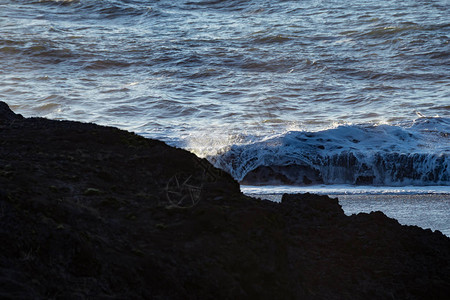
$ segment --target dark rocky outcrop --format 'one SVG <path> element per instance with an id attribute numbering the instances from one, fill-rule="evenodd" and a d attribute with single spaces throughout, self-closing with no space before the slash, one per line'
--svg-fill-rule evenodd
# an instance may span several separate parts
<path id="1" fill-rule="evenodd" d="M 15 114 L 9 107 L 5 102 L 0 101 L 0 124 L 9 124 L 15 120 L 18 120 L 23 119 L 23 116 L 19 114 Z"/>
<path id="2" fill-rule="evenodd" d="M 445 299 L 450 293 L 450 239 L 438 232 L 405 226 L 379 212 L 345 216 L 336 199 L 314 195 L 284 195 L 281 204 L 246 197 L 240 193 L 238 184 L 228 175 L 188 152 L 170 147 L 163 143 L 113 128 L 75 122 L 20 117 L 11 112 L 4 103 L 0 104 L 0 298 L 11 299 L 275 299 Z"/>
<path id="3" fill-rule="evenodd" d="M 260 166 L 246 174 L 246 176 L 242 179 L 241 183 L 247 185 L 301 185 L 322 184 L 324 183 L 319 171 L 307 166 L 298 165 L 292 164 L 293 165 L 281 166 Z"/>

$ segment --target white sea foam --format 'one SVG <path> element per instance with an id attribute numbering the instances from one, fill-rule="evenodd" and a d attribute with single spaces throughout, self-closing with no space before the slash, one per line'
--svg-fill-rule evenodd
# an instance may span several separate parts
<path id="1" fill-rule="evenodd" d="M 382 187 L 378 186 L 365 186 L 343 185 L 325 185 L 303 186 L 286 186 L 281 185 L 275 186 L 267 185 L 269 186 L 255 186 L 241 185 L 241 191 L 246 194 L 253 195 L 280 195 L 286 193 L 290 194 L 299 193 L 311 193 L 329 195 L 418 195 L 416 194 L 450 195 L 450 187 L 446 186 L 405 186 L 401 187 L 385 186 Z"/>
<path id="2" fill-rule="evenodd" d="M 315 132 L 291 131 L 279 136 L 244 145 L 233 145 L 222 153 L 208 157 L 215 165 L 229 172 L 234 178 L 246 184 L 292 184 L 296 185 L 315 184 L 360 184 L 397 186 L 418 185 L 450 185 L 450 119 L 421 117 L 412 122 L 393 125 L 344 125 L 336 128 Z"/>

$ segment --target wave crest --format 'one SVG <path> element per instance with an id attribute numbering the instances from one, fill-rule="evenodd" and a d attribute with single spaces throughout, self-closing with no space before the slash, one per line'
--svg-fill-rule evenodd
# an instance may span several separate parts
<path id="1" fill-rule="evenodd" d="M 292 131 L 281 136 L 246 145 L 233 145 L 226 152 L 208 157 L 215 165 L 229 172 L 242 183 L 254 185 L 277 184 L 307 185 L 312 184 L 353 184 L 402 186 L 407 185 L 450 185 L 450 120 L 441 118 L 419 118 L 410 124 L 392 125 L 348 125 L 317 132 L 306 132 Z"/>

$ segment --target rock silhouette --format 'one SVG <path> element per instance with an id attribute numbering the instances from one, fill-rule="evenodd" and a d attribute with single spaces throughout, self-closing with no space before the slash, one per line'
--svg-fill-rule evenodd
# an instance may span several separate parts
<path id="1" fill-rule="evenodd" d="M 298 195 L 284 195 L 281 204 L 250 198 L 241 193 L 237 182 L 229 175 L 189 152 L 115 128 L 76 122 L 22 117 L 13 113 L 4 102 L 0 102 L 0 298 L 11 299 L 277 299 L 445 299 L 450 293 L 450 239 L 440 233 L 411 226 L 403 226 L 379 212 L 345 216 L 337 199 L 310 194 Z"/>

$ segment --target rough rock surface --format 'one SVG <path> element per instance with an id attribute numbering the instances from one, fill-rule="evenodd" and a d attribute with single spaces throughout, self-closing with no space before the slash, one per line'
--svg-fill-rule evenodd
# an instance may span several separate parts
<path id="1" fill-rule="evenodd" d="M 284 195 L 281 204 L 247 197 L 240 193 L 238 184 L 228 175 L 188 152 L 114 128 L 67 121 L 55 121 L 39 118 L 24 118 L 11 112 L 5 103 L 0 103 L 0 298 L 5 299 L 262 299 L 445 299 L 450 293 L 450 239 L 440 233 L 411 226 L 404 226 L 380 212 L 345 216 L 336 199 L 314 195 Z"/>

